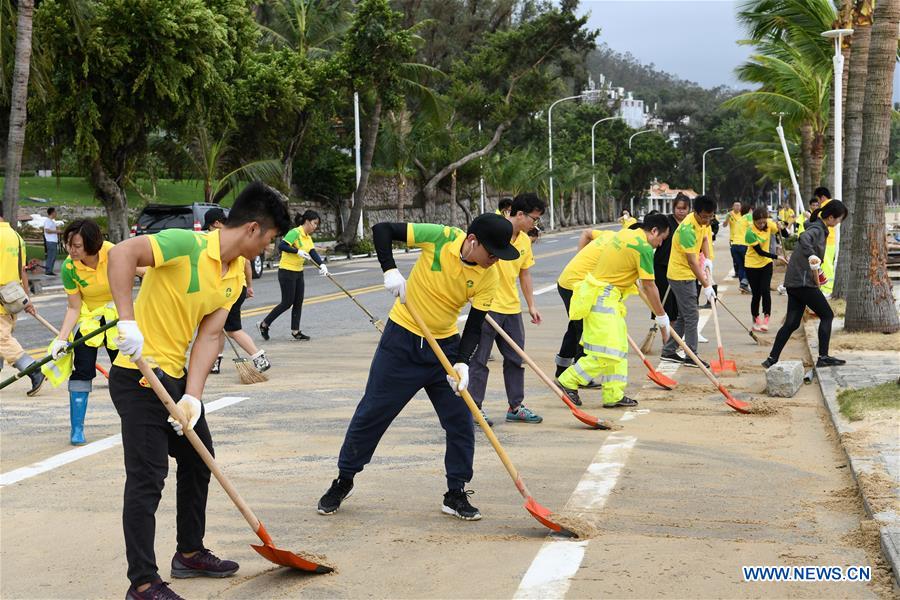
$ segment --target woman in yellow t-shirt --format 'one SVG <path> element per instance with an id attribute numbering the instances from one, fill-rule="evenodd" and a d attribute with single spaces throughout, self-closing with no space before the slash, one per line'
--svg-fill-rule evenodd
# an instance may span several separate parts
<path id="1" fill-rule="evenodd" d="M 624 230 L 629 229 L 631 225 L 637 222 L 637 219 L 631 216 L 630 212 L 626 209 L 622 209 L 621 215 L 618 220 L 622 225 L 621 229 Z"/>
<path id="2" fill-rule="evenodd" d="M 768 210 L 764 207 L 755 208 L 752 214 L 753 220 L 747 229 L 745 240 L 748 246 L 745 261 L 745 269 L 752 293 L 751 306 L 751 313 L 754 322 L 753 330 L 763 332 L 768 331 L 768 324 L 771 311 L 771 296 L 770 287 L 773 271 L 773 260 L 779 260 L 787 264 L 785 259 L 767 251 L 771 240 L 771 236 L 779 231 L 779 226 L 768 217 Z M 762 315 L 760 315 L 760 300 L 762 304 Z"/>
<path id="3" fill-rule="evenodd" d="M 270 339 L 269 326 L 283 313 L 291 307 L 291 334 L 294 339 L 305 341 L 311 338 L 303 333 L 299 327 L 304 296 L 304 262 L 311 259 L 318 268 L 320 275 L 326 275 L 328 271 L 322 259 L 315 249 L 311 235 L 319 228 L 320 216 L 316 211 L 308 210 L 297 217 L 298 226 L 288 232 L 281 240 L 279 248 L 282 252 L 279 265 L 278 278 L 281 294 L 281 300 L 261 322 L 257 323 L 258 330 L 265 341 Z"/>

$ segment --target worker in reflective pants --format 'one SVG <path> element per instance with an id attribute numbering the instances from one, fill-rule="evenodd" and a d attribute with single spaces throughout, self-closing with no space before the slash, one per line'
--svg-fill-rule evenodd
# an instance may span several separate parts
<path id="1" fill-rule="evenodd" d="M 637 405 L 637 401 L 625 395 L 628 371 L 627 357 L 628 343 L 624 299 L 635 292 L 634 282 L 639 279 L 648 298 L 664 339 L 668 337 L 669 319 L 662 306 L 655 283 L 653 264 L 654 250 L 668 237 L 670 226 L 665 215 L 655 214 L 647 217 L 644 222 L 633 225 L 634 229 L 619 231 L 603 248 L 604 259 L 579 285 L 571 301 L 570 319 L 584 319 L 582 342 L 585 354 L 557 379 L 564 388 L 572 390 L 597 378 L 603 383 L 603 408 L 632 407 Z"/>

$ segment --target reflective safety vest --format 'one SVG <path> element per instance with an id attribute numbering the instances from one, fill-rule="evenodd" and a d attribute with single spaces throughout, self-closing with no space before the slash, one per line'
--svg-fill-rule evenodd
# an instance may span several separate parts
<path id="1" fill-rule="evenodd" d="M 55 361 L 51 361 L 41 366 L 41 371 L 54 387 L 58 387 L 68 379 L 73 371 L 74 359 L 73 354 L 75 353 L 71 350 Z M 50 348 L 54 342 L 51 341 L 46 354 L 50 354 Z"/>
<path id="2" fill-rule="evenodd" d="M 805 221 L 806 219 L 804 213 L 801 212 L 796 218 L 797 234 L 802 233 L 805 229 Z"/>
<path id="3" fill-rule="evenodd" d="M 108 323 L 119 317 L 116 309 L 114 303 L 111 301 L 98 307 L 92 311 L 87 309 L 86 304 L 82 303 L 81 312 L 77 327 L 82 336 L 88 335 L 101 327 L 101 319 Z M 95 336 L 86 340 L 85 345 L 92 347 L 97 348 L 103 345 L 112 350 L 118 350 L 115 340 L 118 336 L 118 331 L 116 326 L 104 331 L 103 335 Z M 74 335 L 70 335 L 71 342 Z"/>

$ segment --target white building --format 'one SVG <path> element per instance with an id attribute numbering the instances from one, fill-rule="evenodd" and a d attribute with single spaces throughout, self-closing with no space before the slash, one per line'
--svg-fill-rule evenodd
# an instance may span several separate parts
<path id="1" fill-rule="evenodd" d="M 644 100 L 639 100 L 634 98 L 632 93 L 628 92 L 625 98 L 621 99 L 618 109 L 617 115 L 621 117 L 628 126 L 634 129 L 639 129 L 645 126 L 647 117 L 645 113 Z"/>
<path id="2" fill-rule="evenodd" d="M 676 189 L 670 188 L 668 184 L 654 180 L 651 185 L 647 196 L 649 203 L 649 210 L 656 210 L 669 215 L 672 211 L 672 205 L 675 198 L 682 193 L 692 200 L 699 194 L 692 189 Z"/>

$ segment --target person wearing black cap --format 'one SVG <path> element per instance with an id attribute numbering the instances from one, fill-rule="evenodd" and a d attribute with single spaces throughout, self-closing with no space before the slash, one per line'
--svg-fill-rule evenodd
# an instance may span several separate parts
<path id="1" fill-rule="evenodd" d="M 318 514 L 334 514 L 352 491 L 354 478 L 370 460 L 381 438 L 391 423 L 417 392 L 424 387 L 446 433 L 445 467 L 448 490 L 443 499 L 442 512 L 464 520 L 479 520 L 482 514 L 471 505 L 465 487 L 473 475 L 474 441 L 473 418 L 465 403 L 455 396 L 468 386 L 468 364 L 477 347 L 486 313 L 490 309 L 499 281 L 497 270 L 491 267 L 499 260 L 515 260 L 520 253 L 511 243 L 513 228 L 507 218 L 494 214 L 483 214 L 474 219 L 466 232 L 454 227 L 419 223 L 379 223 L 372 228 L 374 245 L 383 271 L 385 288 L 397 297 L 372 361 L 365 392 L 350 422 L 338 459 L 338 477 L 318 502 Z M 423 340 L 423 333 L 404 304 L 411 299 L 459 376 L 459 382 L 446 375 L 436 355 Z M 422 250 L 407 281 L 397 268 L 391 251 L 394 240 Z M 460 311 L 469 301 L 472 305 L 462 337 L 458 335 L 457 323 Z"/>

